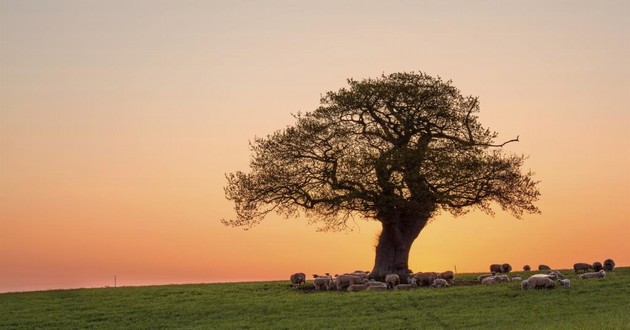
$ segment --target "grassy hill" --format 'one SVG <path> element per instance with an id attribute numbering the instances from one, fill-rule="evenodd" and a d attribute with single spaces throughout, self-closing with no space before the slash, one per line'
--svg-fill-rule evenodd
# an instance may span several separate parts
<path id="1" fill-rule="evenodd" d="M 420 288 L 409 291 L 365 292 L 311 292 L 291 289 L 287 281 L 243 283 L 157 286 L 67 290 L 0 294 L 0 329 L 78 328 L 155 329 L 165 328 L 282 329 L 425 329 L 468 329 L 473 328 L 534 329 L 630 329 L 630 266 L 608 273 L 605 279 L 578 280 L 571 271 L 563 271 L 571 280 L 571 287 L 566 289 L 521 291 L 517 282 L 507 283 L 493 286 L 471 285 L 478 274 L 457 274 L 454 287 L 439 289 Z"/>

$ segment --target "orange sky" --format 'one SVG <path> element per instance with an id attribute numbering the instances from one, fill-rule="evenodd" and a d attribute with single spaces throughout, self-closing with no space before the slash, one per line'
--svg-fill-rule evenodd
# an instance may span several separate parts
<path id="1" fill-rule="evenodd" d="M 627 99 L 630 92 L 630 3 L 622 1 L 595 2 L 471 2 L 267 1 L 220 1 L 198 2 L 147 1 L 0 1 L 0 292 L 113 285 L 114 275 L 119 285 L 284 279 L 294 272 L 319 273 L 371 269 L 378 226 L 373 222 L 357 222 L 348 233 L 319 233 L 303 219 L 283 219 L 274 215 L 250 231 L 224 227 L 218 220 L 235 216 L 231 205 L 223 197 L 224 173 L 247 169 L 249 155 L 248 140 L 292 124 L 291 113 L 316 109 L 321 93 L 345 86 L 345 78 L 366 78 L 399 71 L 420 71 L 452 80 L 464 95 L 480 96 L 482 124 L 501 133 L 499 140 L 520 136 L 521 142 L 507 145 L 507 150 L 531 155 L 526 164 L 540 180 L 542 214 L 518 220 L 499 210 L 494 218 L 476 212 L 457 219 L 442 214 L 422 232 L 411 250 L 410 267 L 416 271 L 442 270 L 485 271 L 490 263 L 510 262 L 516 268 L 543 263 L 559 268 L 613 257 L 618 265 L 630 265 L 630 110 Z"/>

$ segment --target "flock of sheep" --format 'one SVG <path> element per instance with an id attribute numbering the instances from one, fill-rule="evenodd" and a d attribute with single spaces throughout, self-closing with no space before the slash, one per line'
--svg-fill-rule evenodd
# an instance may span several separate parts
<path id="1" fill-rule="evenodd" d="M 439 288 L 448 287 L 454 283 L 454 273 L 450 271 L 440 273 L 430 272 L 411 273 L 410 269 L 405 285 L 401 283 L 400 275 L 394 274 L 387 275 L 379 281 L 369 278 L 369 271 L 358 271 L 332 276 L 328 272 L 324 275 L 313 274 L 313 289 L 323 291 L 350 291 L 403 290 L 417 288 L 423 286 L 433 288 Z M 546 272 L 532 275 L 527 279 L 517 276 L 511 278 L 507 275 L 512 271 L 512 267 L 507 264 L 490 264 L 490 273 L 477 276 L 478 283 L 489 285 L 505 282 L 520 281 L 522 290 L 533 289 L 551 289 L 557 286 L 569 287 L 570 281 L 561 273 L 545 265 L 539 265 L 538 270 Z M 579 279 L 604 278 L 607 271 L 613 271 L 615 264 L 612 259 L 606 259 L 604 263 L 596 262 L 592 264 L 584 263 L 574 263 L 574 270 Z M 302 273 L 295 273 L 290 276 L 291 285 L 295 288 L 306 285 L 306 275 Z M 524 265 L 523 272 L 530 272 L 532 268 L 528 265 Z"/>

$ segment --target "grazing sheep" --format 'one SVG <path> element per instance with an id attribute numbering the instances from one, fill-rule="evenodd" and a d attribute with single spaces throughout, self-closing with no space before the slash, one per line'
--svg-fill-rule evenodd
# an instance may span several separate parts
<path id="1" fill-rule="evenodd" d="M 575 263 L 573 266 L 573 268 L 576 274 L 577 274 L 580 272 L 586 273 L 587 272 L 592 268 L 590 264 L 586 263 Z"/>
<path id="2" fill-rule="evenodd" d="M 389 289 L 393 289 L 396 285 L 400 284 L 400 279 L 399 275 L 395 274 L 387 274 L 385 278 L 385 282 L 387 285 Z"/>
<path id="3" fill-rule="evenodd" d="M 303 273 L 295 273 L 290 276 L 290 281 L 293 287 L 296 287 L 305 284 L 306 279 L 306 275 Z"/>
<path id="4" fill-rule="evenodd" d="M 432 288 L 444 287 L 448 287 L 450 286 L 448 282 L 444 279 L 438 278 L 433 281 L 433 283 L 429 286 Z"/>
<path id="5" fill-rule="evenodd" d="M 437 278 L 446 280 L 449 284 L 453 284 L 454 280 L 454 273 L 451 271 L 446 271 L 437 275 Z"/>
<path id="6" fill-rule="evenodd" d="M 350 285 L 359 284 L 361 284 L 367 282 L 367 280 L 363 280 L 361 277 L 353 275 L 340 275 L 336 277 L 335 282 L 338 291 L 343 291 L 347 289 Z"/>
<path id="7" fill-rule="evenodd" d="M 416 284 L 399 284 L 394 287 L 394 290 L 407 290 L 414 289 L 418 287 Z"/>
<path id="8" fill-rule="evenodd" d="M 495 273 L 500 273 L 502 272 L 501 265 L 499 264 L 491 264 L 489 268 L 490 268 L 490 272 Z"/>
<path id="9" fill-rule="evenodd" d="M 418 287 L 419 286 L 425 285 L 430 286 L 433 282 L 437 277 L 437 273 L 433 272 L 429 272 L 421 273 L 423 272 L 413 275 L 416 279 Z"/>
<path id="10" fill-rule="evenodd" d="M 531 267 L 528 265 L 524 265 L 523 270 L 523 271 L 527 272 L 531 271 Z"/>
<path id="11" fill-rule="evenodd" d="M 544 264 L 540 264 L 538 267 L 539 272 L 540 271 L 547 270 L 551 270 L 551 266 L 550 268 L 549 266 Z"/>
<path id="12" fill-rule="evenodd" d="M 596 272 L 598 272 L 603 269 L 603 265 L 599 262 L 594 262 L 592 265 L 593 270 Z"/>
<path id="13" fill-rule="evenodd" d="M 511 281 L 513 282 L 518 281 L 522 281 L 522 277 L 518 276 L 516 276 L 512 278 Z"/>
<path id="14" fill-rule="evenodd" d="M 313 284 L 315 285 L 316 290 L 320 290 L 324 291 L 328 289 L 332 280 L 333 279 L 329 276 L 318 276 L 313 280 Z"/>
<path id="15" fill-rule="evenodd" d="M 477 280 L 481 282 L 484 278 L 496 276 L 496 273 L 492 272 L 494 273 L 488 273 L 479 275 L 477 278 Z"/>
<path id="16" fill-rule="evenodd" d="M 570 286 L 570 280 L 568 279 L 560 279 L 562 280 L 558 280 L 558 282 L 562 287 L 567 288 Z"/>
<path id="17" fill-rule="evenodd" d="M 549 277 L 547 276 L 532 276 L 527 280 L 528 282 L 528 286 L 529 288 L 540 289 L 550 289 L 555 288 L 555 281 Z"/>
<path id="18" fill-rule="evenodd" d="M 578 275 L 578 278 L 582 279 L 599 278 L 604 278 L 606 274 L 606 272 L 605 270 L 601 270 L 598 272 L 591 272 Z"/>
<path id="19" fill-rule="evenodd" d="M 613 271 L 615 267 L 615 262 L 611 259 L 607 259 L 604 261 L 603 268 L 606 271 Z"/>
<path id="20" fill-rule="evenodd" d="M 506 263 L 505 263 L 501 265 L 501 272 L 503 273 L 507 273 L 511 272 L 512 268 L 510 264 Z"/>
<path id="21" fill-rule="evenodd" d="M 528 280 L 524 280 L 522 281 L 521 282 L 521 290 L 527 290 L 529 287 L 529 282 Z"/>

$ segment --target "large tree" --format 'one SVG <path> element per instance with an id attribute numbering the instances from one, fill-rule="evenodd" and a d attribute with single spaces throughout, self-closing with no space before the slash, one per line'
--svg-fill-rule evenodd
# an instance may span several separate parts
<path id="1" fill-rule="evenodd" d="M 370 278 L 380 278 L 391 273 L 405 275 L 408 269 L 409 252 L 414 241 L 432 217 L 443 211 L 459 216 L 474 208 L 493 215 L 491 208 L 494 204 L 520 218 L 524 212 L 539 213 L 534 203 L 540 195 L 532 172 L 523 170 L 524 156 L 504 152 L 504 145 L 519 139 L 496 143 L 497 133 L 482 127 L 478 120 L 479 104 L 477 97 L 465 97 L 449 82 L 420 72 L 386 74 L 376 79 L 348 80 L 349 87 L 327 93 L 321 100 L 321 106 L 314 111 L 296 115 L 295 124 L 251 143 L 252 156 L 249 173 L 239 172 L 227 174 L 226 198 L 235 203 L 236 219 L 222 221 L 227 225 L 249 228 L 259 223 L 272 210 L 291 218 L 301 213 L 327 231 L 345 229 L 349 219 L 356 217 L 381 222 L 382 228 L 376 248 L 375 262 Z"/>

